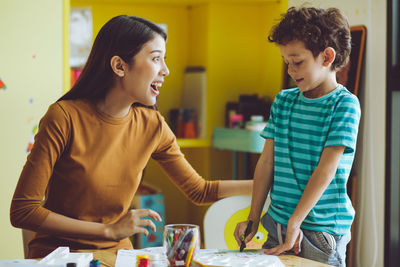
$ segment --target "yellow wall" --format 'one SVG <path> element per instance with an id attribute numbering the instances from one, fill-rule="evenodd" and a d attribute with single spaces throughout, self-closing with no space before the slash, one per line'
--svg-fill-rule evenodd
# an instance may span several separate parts
<path id="1" fill-rule="evenodd" d="M 188 49 L 188 58 L 187 65 L 194 66 L 208 66 L 208 57 L 207 57 L 209 49 L 208 50 L 209 22 L 209 6 L 206 4 L 202 4 L 200 5 L 192 6 L 188 9 L 189 13 L 189 39 L 190 49 Z"/>
<path id="2" fill-rule="evenodd" d="M 281 76 L 282 61 L 278 47 L 268 42 L 266 38 L 271 25 L 279 18 L 282 3 L 273 2 L 264 4 L 234 4 L 228 5 L 216 3 L 210 4 L 208 50 L 208 95 L 207 111 L 209 121 L 208 136 L 211 137 L 213 127 L 224 125 L 225 103 L 229 101 L 237 101 L 240 94 L 255 94 L 273 96 L 281 89 Z"/>
<path id="3" fill-rule="evenodd" d="M 1 182 L 0 193 L 0 232 L 1 240 L 0 259 L 12 259 L 23 258 L 23 251 L 21 230 L 12 227 L 9 220 L 9 211 L 11 199 L 20 173 L 25 162 L 27 154 L 25 151 L 30 140 L 33 127 L 37 124 L 49 105 L 61 96 L 63 84 L 63 0 L 37 0 L 33 1 L 21 0 L 0 0 L 0 76 L 8 88 L 0 91 L 0 178 Z"/>

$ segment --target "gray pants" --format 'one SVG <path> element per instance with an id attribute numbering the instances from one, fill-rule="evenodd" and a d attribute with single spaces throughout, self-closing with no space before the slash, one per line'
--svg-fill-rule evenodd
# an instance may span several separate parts
<path id="1" fill-rule="evenodd" d="M 344 235 L 334 235 L 324 232 L 313 231 L 305 229 L 302 229 L 303 234 L 303 238 L 301 242 L 301 252 L 297 255 L 309 259 L 335 266 L 344 267 L 346 266 L 345 257 L 346 259 L 346 248 L 351 238 L 350 232 Z M 268 239 L 263 245 L 263 249 L 269 249 L 275 247 L 280 244 L 280 240 L 284 242 L 286 231 L 286 225 L 280 225 L 276 222 L 266 213 L 261 219 L 261 223 L 268 232 Z M 293 251 L 289 251 L 286 253 L 295 255 Z"/>

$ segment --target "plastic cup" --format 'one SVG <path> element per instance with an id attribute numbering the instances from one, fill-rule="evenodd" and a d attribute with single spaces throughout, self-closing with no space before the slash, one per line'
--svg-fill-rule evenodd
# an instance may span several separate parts
<path id="1" fill-rule="evenodd" d="M 163 244 L 169 264 L 169 266 L 184 266 L 189 267 L 195 254 L 199 251 L 200 237 L 200 233 L 199 226 L 190 224 L 169 224 L 164 227 L 163 240 Z"/>

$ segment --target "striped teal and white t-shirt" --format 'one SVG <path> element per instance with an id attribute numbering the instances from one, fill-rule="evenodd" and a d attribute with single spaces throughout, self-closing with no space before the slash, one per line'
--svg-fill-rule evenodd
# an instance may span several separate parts
<path id="1" fill-rule="evenodd" d="M 354 158 L 359 122 L 361 114 L 359 101 L 356 97 L 340 84 L 335 90 L 319 98 L 312 99 L 306 98 L 298 88 L 283 90 L 277 95 L 271 108 L 270 117 L 265 128 L 261 133 L 262 137 L 274 140 L 274 180 L 271 192 L 271 203 L 268 213 L 274 220 L 281 224 L 287 225 L 288 221 L 301 197 L 308 181 L 319 162 L 321 153 L 325 147 L 344 145 L 345 149 L 333 180 L 301 225 L 301 228 L 317 231 L 322 231 L 338 235 L 346 234 L 350 229 L 355 213 L 347 193 L 346 186 Z"/>

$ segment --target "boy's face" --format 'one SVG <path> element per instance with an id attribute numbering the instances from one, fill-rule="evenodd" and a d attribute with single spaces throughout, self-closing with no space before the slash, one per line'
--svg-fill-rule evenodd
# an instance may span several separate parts
<path id="1" fill-rule="evenodd" d="M 324 53 L 322 52 L 316 57 L 314 57 L 311 51 L 307 49 L 302 41 L 294 40 L 285 45 L 280 45 L 281 53 L 285 63 L 288 65 L 288 73 L 295 82 L 301 92 L 303 92 L 306 97 L 315 98 L 323 95 L 328 91 L 334 89 L 337 85 L 333 88 L 334 84 L 331 78 L 330 64 L 326 64 Z"/>

